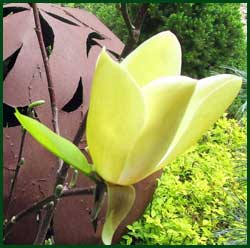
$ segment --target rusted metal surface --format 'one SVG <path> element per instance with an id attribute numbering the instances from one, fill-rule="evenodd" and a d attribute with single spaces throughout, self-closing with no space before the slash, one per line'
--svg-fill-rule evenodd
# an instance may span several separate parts
<path id="1" fill-rule="evenodd" d="M 42 28 L 44 38 L 49 54 L 49 60 L 55 84 L 55 91 L 59 113 L 59 123 L 62 136 L 72 140 L 88 108 L 89 96 L 92 77 L 94 71 L 96 60 L 102 46 L 107 48 L 115 59 L 114 54 L 120 54 L 124 46 L 122 42 L 103 24 L 93 15 L 83 10 L 59 7 L 59 5 L 45 4 L 38 4 L 41 16 Z M 40 121 L 51 128 L 51 112 L 45 72 L 39 47 L 34 29 L 34 20 L 32 10 L 28 4 L 22 3 L 4 5 L 3 37 L 4 75 L 4 93 L 3 102 L 10 107 L 23 107 L 34 101 L 42 99 L 47 102 L 35 110 Z M 55 180 L 56 168 L 56 158 L 42 147 L 28 135 L 26 137 L 23 156 L 26 160 L 19 173 L 11 203 L 7 209 L 7 200 L 11 182 L 17 162 L 18 153 L 20 148 L 21 128 L 10 119 L 3 131 L 4 153 L 4 212 L 5 218 L 9 218 L 24 209 L 52 193 Z M 89 214 L 93 201 L 93 196 L 73 196 L 60 200 L 54 218 L 54 236 L 57 244 L 101 244 L 100 236 L 105 213 L 103 208 L 96 233 L 94 233 Z M 115 242 L 118 242 L 126 224 L 130 223 L 141 215 L 151 198 L 154 191 L 155 179 L 160 174 L 158 173 L 136 185 L 138 194 L 133 210 L 120 227 L 115 237 Z M 37 212 L 16 224 L 11 233 L 6 240 L 6 244 L 31 244 L 34 240 L 38 225 Z M 81 174 L 77 185 L 86 187 L 92 183 Z M 6 116 L 14 115 L 3 108 Z M 79 147 L 83 149 L 85 142 L 84 137 Z"/>

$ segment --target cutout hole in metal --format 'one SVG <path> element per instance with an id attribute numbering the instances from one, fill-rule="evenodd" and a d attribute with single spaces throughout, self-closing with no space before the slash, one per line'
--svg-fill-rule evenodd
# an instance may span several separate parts
<path id="1" fill-rule="evenodd" d="M 83 102 L 83 88 L 82 80 L 81 76 L 77 88 L 73 96 L 70 101 L 66 104 L 65 103 L 64 107 L 61 109 L 66 112 L 70 112 L 74 111 L 80 107 Z"/>

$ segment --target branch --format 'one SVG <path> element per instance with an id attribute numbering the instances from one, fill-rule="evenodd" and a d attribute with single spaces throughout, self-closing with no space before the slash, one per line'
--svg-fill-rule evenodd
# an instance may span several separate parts
<path id="1" fill-rule="evenodd" d="M 135 20 L 135 29 L 141 30 L 142 25 L 144 21 L 144 19 L 147 13 L 149 7 L 149 3 L 145 3 L 143 4 L 142 4 L 137 14 L 137 16 Z"/>
<path id="2" fill-rule="evenodd" d="M 127 27 L 129 34 L 129 36 L 133 38 L 133 31 L 135 28 L 132 23 L 129 16 L 127 8 L 127 4 L 125 3 L 121 3 L 120 9 L 125 23 Z"/>
<path id="3" fill-rule="evenodd" d="M 86 122 L 88 113 L 87 111 L 84 117 L 84 118 L 80 124 L 76 134 L 73 140 L 73 143 L 77 146 L 79 145 L 80 141 L 84 134 L 86 127 Z M 63 184 L 66 178 L 69 167 L 66 163 L 63 163 L 60 173 L 58 173 L 55 185 L 56 188 L 56 185 Z"/>
<path id="4" fill-rule="evenodd" d="M 19 152 L 17 163 L 15 170 L 14 176 L 12 180 L 11 179 L 11 183 L 9 195 L 7 205 L 7 209 L 8 209 L 12 196 L 16 180 L 17 180 L 17 177 L 21 166 L 23 162 L 22 158 L 24 143 L 26 134 L 26 130 L 22 129 L 22 134 L 20 147 Z"/>
<path id="5" fill-rule="evenodd" d="M 55 207 L 56 207 L 58 200 L 58 199 L 54 201 L 54 206 L 48 209 L 47 209 L 39 227 L 39 228 L 34 244 L 43 244 L 44 241 L 46 237 L 47 232 L 50 226 L 51 221 L 53 217 Z M 65 181 L 69 167 L 66 163 L 63 163 L 62 167 L 60 169 L 57 174 L 56 180 L 54 188 L 56 188 L 58 184 L 59 185 L 63 185 Z M 74 138 L 73 142 L 75 145 L 79 145 L 81 139 L 85 131 L 86 127 L 87 113 L 86 113 L 83 120 L 82 121 Z M 94 176 L 93 176 L 92 180 L 95 180 Z"/>
<path id="6" fill-rule="evenodd" d="M 21 128 L 22 132 L 21 142 L 20 145 L 18 158 L 17 163 L 15 170 L 13 180 L 12 178 L 11 183 L 9 195 L 7 205 L 7 211 L 9 207 L 9 205 L 11 201 L 12 196 L 15 185 L 21 166 L 24 162 L 24 158 L 22 157 L 23 153 L 23 150 L 25 138 L 27 132 L 25 129 Z M 38 106 L 44 103 L 44 101 L 43 100 L 39 100 L 34 102 L 29 105 L 27 111 L 27 115 L 30 117 L 34 117 L 33 108 Z"/>
<path id="7" fill-rule="evenodd" d="M 127 42 L 121 54 L 120 59 L 126 57 L 133 49 L 137 43 L 138 43 L 141 32 L 142 25 L 144 21 L 144 19 L 147 13 L 149 5 L 149 3 L 145 3 L 141 5 L 136 16 L 134 26 L 131 22 L 128 14 L 127 9 L 126 3 L 122 3 L 120 9 L 125 23 L 126 23 L 128 30 L 129 35 L 128 38 Z"/>
<path id="8" fill-rule="evenodd" d="M 54 86 L 49 65 L 49 62 L 43 40 L 40 21 L 38 8 L 36 3 L 30 3 L 33 9 L 34 16 L 36 28 L 35 28 L 39 43 L 43 59 L 46 74 L 48 82 L 48 88 L 50 96 L 51 105 L 52 113 L 52 122 L 54 131 L 59 135 L 58 118 L 58 111 L 56 105 L 56 101 L 55 97 Z M 34 244 L 43 244 L 45 238 L 53 217 L 54 211 L 56 207 L 59 198 L 55 200 L 52 207 L 45 209 L 45 213 L 40 223 L 39 228 Z M 54 187 L 54 191 L 58 185 L 63 185 L 65 181 L 69 167 L 66 163 L 60 163 L 60 166 L 57 172 L 56 178 L 56 182 Z M 83 134 L 85 130 L 87 114 L 86 114 L 84 119 L 81 124 L 75 137 L 73 143 L 76 145 L 78 145 Z M 95 180 L 95 176 L 93 176 L 92 179 Z"/>
<path id="9" fill-rule="evenodd" d="M 59 130 L 58 121 L 58 110 L 56 104 L 56 100 L 54 88 L 54 84 L 52 79 L 51 68 L 50 70 L 49 60 L 47 55 L 42 33 L 40 20 L 38 8 L 36 3 L 31 3 L 30 5 L 32 6 L 33 10 L 34 17 L 35 23 L 35 29 L 37 36 L 41 52 L 45 70 L 48 84 L 48 89 L 50 98 L 52 115 L 52 122 L 54 133 L 55 131 L 58 135 L 60 134 Z"/>
<path id="10" fill-rule="evenodd" d="M 52 78 L 51 70 L 49 64 L 49 60 L 47 55 L 42 32 L 39 14 L 39 11 L 36 3 L 29 3 L 33 10 L 34 19 L 35 23 L 35 29 L 37 36 L 41 52 L 45 70 L 48 84 L 48 88 L 50 99 L 52 115 L 52 124 L 54 132 L 60 135 L 59 127 L 58 122 L 58 110 L 56 104 L 56 100 L 54 88 L 54 84 Z M 45 216 L 39 225 L 39 230 L 37 234 L 36 239 L 37 240 L 45 239 L 47 231 L 49 227 L 53 214 L 56 204 L 57 200 L 54 201 L 54 205 L 46 210 Z M 57 175 L 60 174 L 62 166 L 62 160 L 58 159 L 58 163 L 59 167 L 57 174 Z M 49 219 L 48 217 L 47 215 L 49 215 Z"/>
<path id="11" fill-rule="evenodd" d="M 7 236 L 14 225 L 21 220 L 26 216 L 34 212 L 36 212 L 42 209 L 42 208 L 46 208 L 44 207 L 51 202 L 55 202 L 55 196 L 54 194 L 45 198 L 38 202 L 33 204 L 32 206 L 25 209 L 20 212 L 16 215 L 11 218 L 11 220 L 6 223 L 4 229 L 4 237 L 6 237 Z M 89 188 L 77 188 L 66 190 L 64 190 L 61 196 L 61 197 L 65 197 L 83 195 L 88 195 L 93 194 L 95 187 L 91 187 Z"/>

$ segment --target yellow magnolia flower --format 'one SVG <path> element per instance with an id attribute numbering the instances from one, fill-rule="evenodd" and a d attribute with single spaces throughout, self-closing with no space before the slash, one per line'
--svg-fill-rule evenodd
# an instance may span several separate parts
<path id="1" fill-rule="evenodd" d="M 176 36 L 167 30 L 156 35 L 142 44 L 119 64 L 113 60 L 103 49 L 98 59 L 93 79 L 87 125 L 87 140 L 90 154 L 93 160 L 94 168 L 100 176 L 110 183 L 120 185 L 130 185 L 138 182 L 169 163 L 197 141 L 202 134 L 214 123 L 231 103 L 240 90 L 242 79 L 236 76 L 226 74 L 214 76 L 198 80 L 180 75 L 181 69 L 181 48 Z"/>
<path id="2" fill-rule="evenodd" d="M 87 140 L 95 171 L 107 182 L 108 196 L 108 209 L 102 233 L 102 239 L 105 244 L 111 244 L 113 235 L 116 229 L 128 213 L 133 205 L 135 197 L 135 191 L 132 185 L 140 181 L 172 161 L 180 154 L 184 152 L 197 141 L 202 134 L 214 123 L 231 103 L 240 90 L 242 79 L 236 76 L 226 74 L 214 76 L 198 80 L 180 75 L 181 69 L 181 47 L 174 33 L 167 31 L 156 35 L 142 44 L 119 64 L 111 59 L 104 48 L 99 56 L 93 79 L 87 125 Z"/>
<path id="3" fill-rule="evenodd" d="M 113 61 L 103 48 L 99 56 L 94 74 L 87 123 L 87 140 L 90 154 L 93 161 L 93 168 L 89 165 L 80 150 L 69 141 L 57 135 L 42 124 L 16 111 L 15 115 L 25 129 L 48 150 L 88 176 L 95 172 L 106 181 L 108 196 L 108 209 L 102 233 L 102 239 L 105 244 L 110 244 L 115 230 L 128 213 L 133 205 L 135 197 L 135 191 L 132 185 L 138 182 L 161 168 L 172 161 L 180 154 L 186 151 L 220 116 L 231 103 L 240 90 L 242 79 L 236 76 L 226 74 L 214 76 L 198 80 L 184 76 L 180 76 L 181 68 L 181 47 L 175 35 L 168 31 L 158 34 L 145 42 L 120 63 Z"/>

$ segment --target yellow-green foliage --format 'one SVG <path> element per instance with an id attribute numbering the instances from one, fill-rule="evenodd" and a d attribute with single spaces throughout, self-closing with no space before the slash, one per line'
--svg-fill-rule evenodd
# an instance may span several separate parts
<path id="1" fill-rule="evenodd" d="M 246 122 L 244 119 L 240 125 L 233 119 L 228 119 L 224 116 L 202 138 L 198 144 L 174 162 L 165 168 L 164 172 L 159 182 L 151 204 L 146 210 L 142 218 L 132 225 L 128 226 L 129 232 L 123 236 L 122 244 L 172 245 L 189 244 L 241 244 L 245 242 L 246 223 L 246 184 L 241 182 L 246 176 Z"/>

